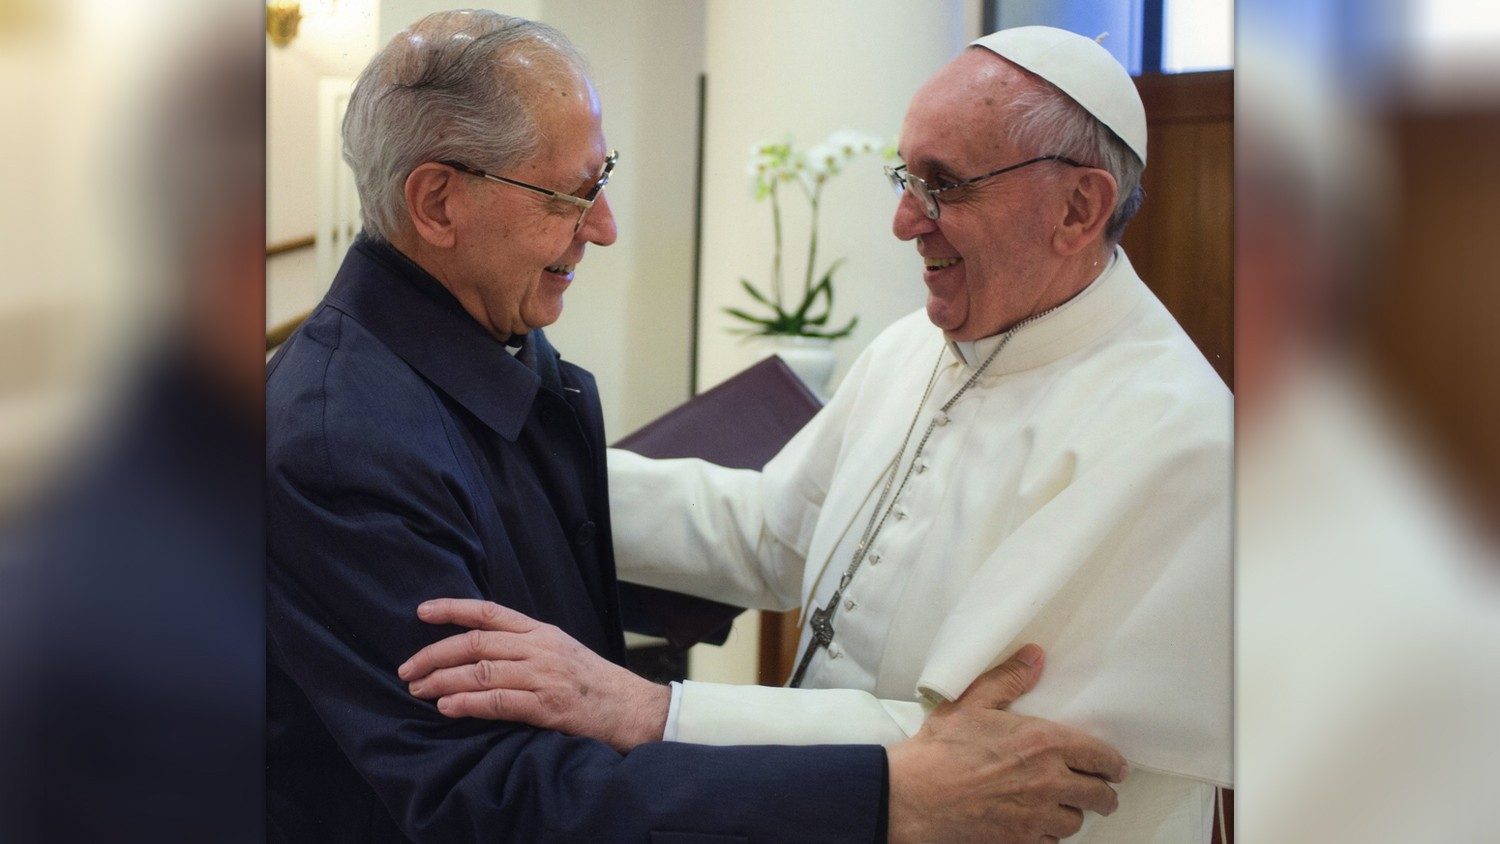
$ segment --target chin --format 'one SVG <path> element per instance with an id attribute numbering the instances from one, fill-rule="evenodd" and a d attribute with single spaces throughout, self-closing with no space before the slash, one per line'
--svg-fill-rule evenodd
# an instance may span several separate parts
<path id="1" fill-rule="evenodd" d="M 956 312 L 957 310 L 952 304 L 938 299 L 929 298 L 926 307 L 927 316 L 932 323 L 944 331 L 945 335 L 949 335 L 962 328 L 965 321 L 964 315 Z"/>
<path id="2" fill-rule="evenodd" d="M 563 303 L 560 296 L 556 301 L 525 315 L 524 320 L 530 328 L 545 328 L 556 322 L 563 313 Z"/>

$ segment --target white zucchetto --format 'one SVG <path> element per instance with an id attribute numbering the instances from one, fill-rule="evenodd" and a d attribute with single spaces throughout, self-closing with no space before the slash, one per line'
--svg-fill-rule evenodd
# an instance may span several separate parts
<path id="1" fill-rule="evenodd" d="M 1140 158 L 1144 166 L 1146 161 L 1147 137 L 1145 111 L 1138 92 L 1128 73 L 1109 51 L 1094 40 L 1057 28 L 1041 26 L 1026 26 L 1002 30 L 977 39 L 969 45 L 987 49 L 1053 84 L 1081 105 L 1122 139 Z"/>

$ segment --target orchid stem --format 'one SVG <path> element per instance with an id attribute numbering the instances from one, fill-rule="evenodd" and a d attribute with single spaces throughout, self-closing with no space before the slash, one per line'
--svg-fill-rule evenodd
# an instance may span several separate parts
<path id="1" fill-rule="evenodd" d="M 773 292 L 777 308 L 781 310 L 784 306 L 782 290 L 782 227 L 778 193 L 779 184 L 773 180 L 771 187 L 770 196 L 772 205 L 774 248 L 773 262 L 771 271 Z"/>
<path id="2" fill-rule="evenodd" d="M 804 282 L 804 302 L 811 291 L 817 251 L 818 229 L 818 217 L 822 184 L 819 184 L 809 197 L 811 209 L 811 224 L 809 240 L 809 251 Z"/>

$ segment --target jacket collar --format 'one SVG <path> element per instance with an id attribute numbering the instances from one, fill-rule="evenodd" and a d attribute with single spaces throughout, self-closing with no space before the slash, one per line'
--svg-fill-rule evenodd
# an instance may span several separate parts
<path id="1" fill-rule="evenodd" d="M 538 375 L 508 352 L 504 344 L 487 333 L 437 280 L 391 245 L 361 234 L 351 247 L 335 277 L 326 301 L 360 323 L 413 369 L 507 440 L 515 441 L 529 413 L 540 383 Z M 530 341 L 546 346 L 539 330 L 533 332 Z"/>

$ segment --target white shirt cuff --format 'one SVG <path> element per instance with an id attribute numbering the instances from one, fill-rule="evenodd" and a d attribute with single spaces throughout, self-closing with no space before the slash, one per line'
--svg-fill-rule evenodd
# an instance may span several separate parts
<path id="1" fill-rule="evenodd" d="M 662 741 L 676 741 L 678 733 L 678 722 L 683 685 L 681 682 L 674 681 L 669 684 L 670 690 L 670 700 Z"/>

